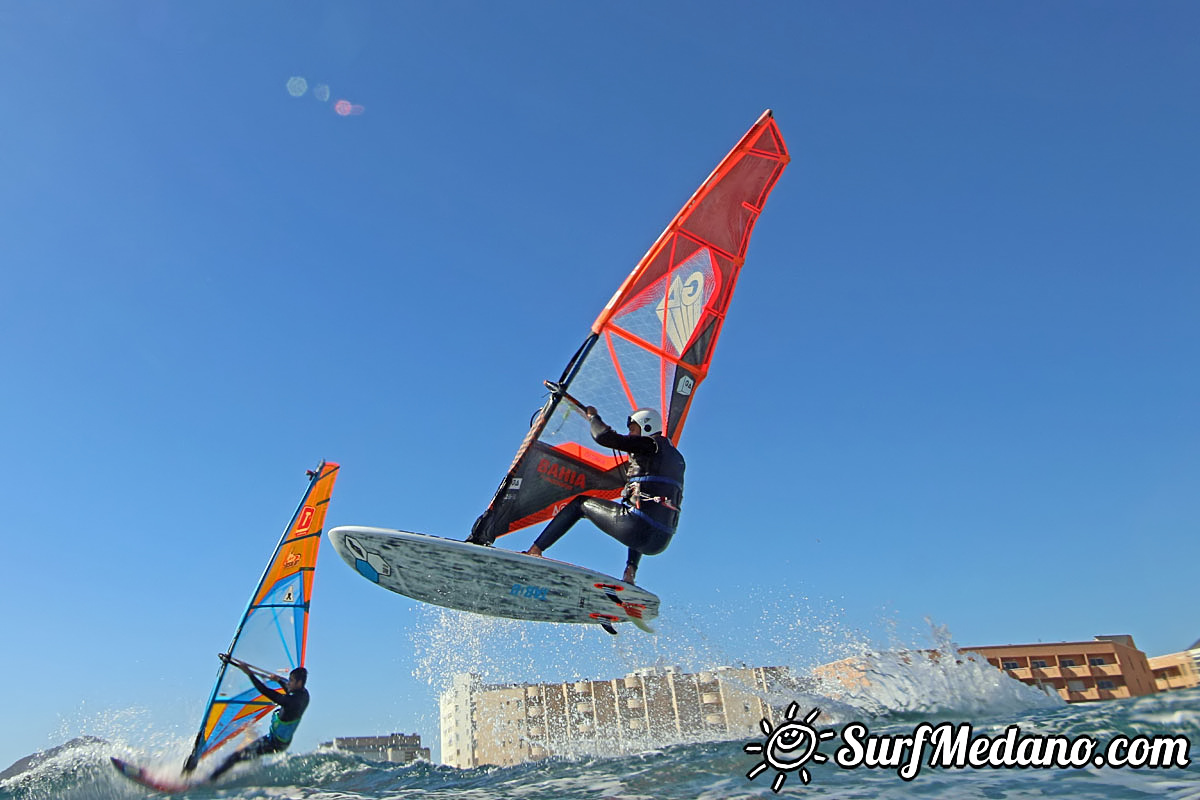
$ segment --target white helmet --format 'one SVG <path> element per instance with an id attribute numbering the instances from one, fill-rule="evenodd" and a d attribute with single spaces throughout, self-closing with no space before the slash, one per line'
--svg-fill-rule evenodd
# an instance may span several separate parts
<path id="1" fill-rule="evenodd" d="M 635 411 L 628 417 L 627 424 L 637 424 L 643 434 L 648 435 L 661 434 L 663 430 L 663 423 L 662 418 L 658 411 L 651 408 L 643 408 Z"/>

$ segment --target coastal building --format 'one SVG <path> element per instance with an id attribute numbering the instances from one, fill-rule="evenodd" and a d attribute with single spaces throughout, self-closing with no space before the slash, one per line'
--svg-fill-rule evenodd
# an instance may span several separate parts
<path id="1" fill-rule="evenodd" d="M 1192 688 L 1200 685 L 1200 642 L 1198 642 L 1186 651 L 1149 658 L 1149 662 L 1158 690 L 1163 691 Z"/>
<path id="2" fill-rule="evenodd" d="M 617 679 L 551 683 L 485 685 L 474 675 L 456 675 L 440 700 L 442 760 L 447 765 L 464 768 L 488 765 L 507 766 L 560 754 L 614 755 L 672 743 L 730 739 L 745 735 L 761 735 L 760 723 L 763 718 L 779 718 L 792 697 L 797 684 L 787 667 L 723 668 L 688 674 L 676 668 L 641 669 Z"/>
<path id="3" fill-rule="evenodd" d="M 385 736 L 351 737 L 336 738 L 332 741 L 320 744 L 321 748 L 335 748 L 341 751 L 355 754 L 374 761 L 404 763 L 420 760 L 430 761 L 430 749 L 422 747 L 420 735 L 415 733 L 410 735 L 395 733 Z"/>
<path id="4" fill-rule="evenodd" d="M 1132 635 L 1096 636 L 1092 641 L 1022 644 L 961 648 L 965 652 L 977 652 L 990 663 L 1016 679 L 1028 684 L 1053 689 L 1067 702 L 1080 702 L 1141 696 L 1157 692 L 1156 679 L 1146 655 L 1136 647 Z"/>

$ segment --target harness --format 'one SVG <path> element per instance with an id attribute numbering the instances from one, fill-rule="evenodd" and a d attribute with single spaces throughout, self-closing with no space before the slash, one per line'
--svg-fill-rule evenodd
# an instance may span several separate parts
<path id="1" fill-rule="evenodd" d="M 272 717 L 269 731 L 269 735 L 278 742 L 289 745 L 300 722 L 300 718 L 289 721 L 282 721 L 279 710 L 276 710 Z"/>
<path id="2" fill-rule="evenodd" d="M 667 476 L 645 475 L 632 477 L 627 479 L 627 484 L 633 484 L 632 489 L 628 494 L 628 500 L 635 509 L 640 510 L 642 502 L 655 502 L 672 511 L 679 512 L 680 508 L 670 498 L 658 496 L 650 496 L 642 493 L 641 488 L 638 484 L 649 482 L 661 483 L 677 488 L 682 495 L 683 485 L 678 481 Z"/>

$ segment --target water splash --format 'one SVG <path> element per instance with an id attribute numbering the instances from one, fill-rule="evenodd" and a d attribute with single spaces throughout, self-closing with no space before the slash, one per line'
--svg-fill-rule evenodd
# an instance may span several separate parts
<path id="1" fill-rule="evenodd" d="M 411 636 L 418 665 L 412 674 L 441 695 L 456 674 L 474 673 L 483 685 L 556 683 L 617 679 L 641 669 L 673 667 L 684 673 L 701 673 L 721 667 L 786 666 L 798 682 L 793 686 L 778 686 L 769 692 L 739 682 L 727 672 L 723 678 L 733 689 L 760 697 L 769 708 L 784 709 L 792 703 L 823 710 L 823 720 L 833 723 L 868 720 L 896 722 L 922 714 L 967 719 L 983 715 L 1007 716 L 1063 706 L 1062 700 L 1014 680 L 975 654 L 958 651 L 947 628 L 926 620 L 926 628 L 901 637 L 895 618 L 882 618 L 874 635 L 844 623 L 844 611 L 836 605 L 783 591 L 759 593 L 760 606 L 753 609 L 729 604 L 693 608 L 669 607 L 656 621 L 659 634 L 649 637 L 631 629 L 613 638 L 587 625 L 534 624 L 424 606 Z M 673 727 L 650 733 L 636 744 L 644 749 L 710 741 L 735 735 L 709 729 L 681 735 Z M 575 757 L 615 755 L 611 742 L 573 742 L 570 754 L 556 747 L 555 753 Z M 843 662 L 859 679 L 847 682 L 840 677 L 847 669 L 820 670 L 832 662 Z"/>

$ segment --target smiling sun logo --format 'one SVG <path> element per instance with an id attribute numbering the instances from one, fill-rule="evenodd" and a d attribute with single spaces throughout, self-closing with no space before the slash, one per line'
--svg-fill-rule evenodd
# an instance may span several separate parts
<path id="1" fill-rule="evenodd" d="M 817 731 L 812 725 L 821 712 L 815 707 L 800 723 L 795 720 L 798 709 L 797 703 L 791 702 L 786 711 L 786 720 L 777 727 L 773 727 L 768 719 L 761 719 L 760 726 L 767 739 L 763 742 L 754 742 L 746 744 L 743 749 L 748 753 L 762 754 L 763 760 L 754 766 L 746 775 L 751 781 L 770 767 L 778 771 L 771 788 L 776 794 L 780 791 L 789 772 L 798 771 L 802 782 L 807 786 L 812 778 L 805 766 L 806 762 L 823 763 L 829 759 L 817 750 L 821 741 L 837 736 L 834 730 Z"/>

